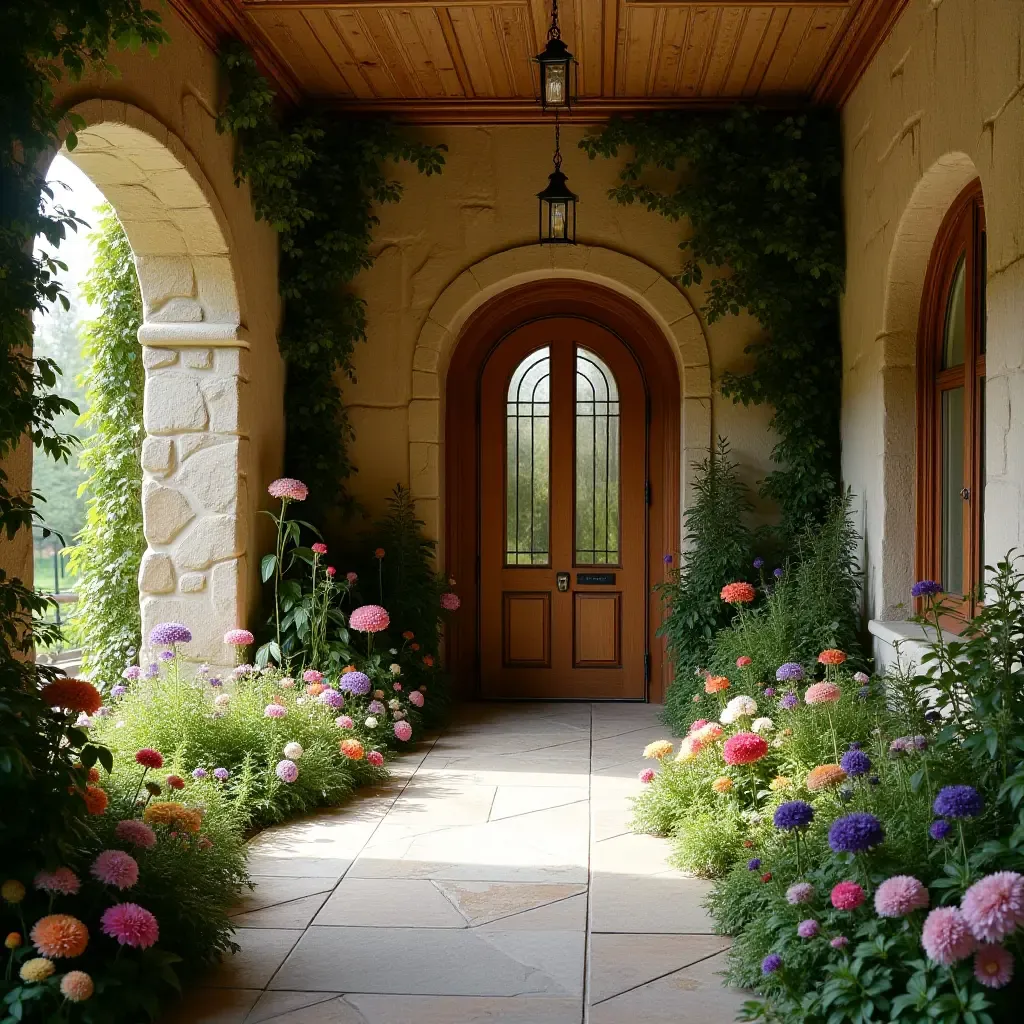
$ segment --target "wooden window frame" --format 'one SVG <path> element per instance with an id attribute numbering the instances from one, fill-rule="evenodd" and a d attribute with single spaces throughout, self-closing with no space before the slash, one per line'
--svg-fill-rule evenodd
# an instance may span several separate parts
<path id="1" fill-rule="evenodd" d="M 935 579 L 945 586 L 941 571 L 942 485 L 941 462 L 941 392 L 955 387 L 964 386 L 964 486 L 969 488 L 970 512 L 965 516 L 963 546 L 963 596 L 951 595 L 948 601 L 954 614 L 944 626 L 958 632 L 975 613 L 980 603 L 977 593 L 983 574 L 984 423 L 981 397 L 985 368 L 984 335 L 985 220 L 981 183 L 977 179 L 964 188 L 945 215 L 931 253 L 922 300 L 917 349 L 917 458 L 916 579 Z M 948 297 L 961 256 L 965 257 L 965 330 L 963 367 L 941 369 Z"/>

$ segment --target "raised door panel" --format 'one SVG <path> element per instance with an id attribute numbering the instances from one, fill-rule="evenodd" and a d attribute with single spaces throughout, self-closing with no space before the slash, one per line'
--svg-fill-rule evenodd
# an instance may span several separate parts
<path id="1" fill-rule="evenodd" d="M 574 619 L 574 668 L 621 668 L 621 594 L 616 592 L 584 593 L 577 592 L 574 596 L 575 600 Z"/>
<path id="2" fill-rule="evenodd" d="M 551 664 L 551 596 L 549 592 L 504 592 L 503 597 L 503 665 L 508 668 L 549 668 Z"/>

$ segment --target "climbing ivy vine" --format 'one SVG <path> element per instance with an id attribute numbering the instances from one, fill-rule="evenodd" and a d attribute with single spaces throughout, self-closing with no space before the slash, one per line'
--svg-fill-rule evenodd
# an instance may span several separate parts
<path id="1" fill-rule="evenodd" d="M 82 289 L 88 302 L 101 313 L 85 326 L 83 353 L 88 365 L 83 377 L 89 407 L 82 421 L 94 429 L 80 452 L 79 463 L 89 476 L 82 486 L 89 500 L 86 524 L 71 551 L 71 568 L 77 579 L 78 603 L 70 631 L 84 651 L 84 672 L 89 679 L 114 682 L 142 644 L 137 574 L 145 547 L 141 509 L 144 373 L 137 333 L 142 321 L 142 302 L 131 246 L 111 207 L 103 208 L 98 230 L 91 237 L 96 259 Z"/>
<path id="2" fill-rule="evenodd" d="M 784 530 L 793 537 L 808 516 L 820 521 L 839 489 L 839 426 L 841 367 L 838 306 L 845 273 L 840 185 L 841 145 L 837 116 L 823 111 L 790 114 L 747 108 L 720 115 L 667 112 L 614 120 L 579 144 L 591 156 L 614 157 L 624 148 L 632 152 L 609 195 L 621 204 L 639 203 L 673 221 L 688 220 L 689 232 L 679 244 L 686 256 L 678 279 L 684 285 L 700 285 L 709 269 L 708 300 L 703 312 L 709 323 L 746 309 L 763 326 L 765 337 L 748 348 L 754 363 L 749 373 L 724 375 L 721 392 L 743 404 L 769 404 L 773 410 L 771 424 L 779 437 L 772 455 L 779 468 L 768 475 L 762 491 L 781 506 Z M 660 188 L 645 179 L 645 172 L 667 170 L 676 174 L 672 188 Z"/>
<path id="3" fill-rule="evenodd" d="M 229 98 L 218 121 L 218 129 L 237 137 L 236 180 L 250 185 L 257 219 L 265 220 L 280 236 L 279 288 L 286 308 L 278 345 L 287 365 L 286 410 L 286 468 L 289 473 L 317 482 L 317 500 L 329 506 L 345 500 L 345 479 L 353 472 L 347 451 L 351 428 L 342 403 L 339 376 L 353 381 L 353 348 L 366 337 L 365 302 L 346 286 L 374 261 L 370 251 L 377 204 L 398 202 L 403 187 L 386 176 L 386 161 L 411 161 L 427 176 L 442 170 L 444 146 L 429 146 L 407 138 L 385 120 L 298 109 L 282 112 L 277 105 L 275 93 L 248 51 L 235 44 L 222 54 L 229 81 Z"/>

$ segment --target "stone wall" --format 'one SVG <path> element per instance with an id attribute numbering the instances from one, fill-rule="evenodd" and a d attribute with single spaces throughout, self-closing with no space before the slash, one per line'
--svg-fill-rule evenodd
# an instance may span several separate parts
<path id="1" fill-rule="evenodd" d="M 590 160 L 575 147 L 587 128 L 573 124 L 562 128 L 563 168 L 579 197 L 578 247 L 539 247 L 537 240 L 537 192 L 546 184 L 551 168 L 552 126 L 418 128 L 419 138 L 449 147 L 443 175 L 426 179 L 408 166 L 396 170 L 407 191 L 399 205 L 382 207 L 374 244 L 376 263 L 355 282 L 367 302 L 368 342 L 356 350 L 357 383 L 344 389 L 356 435 L 352 454 L 359 471 L 351 483 L 356 496 L 373 513 L 396 484 L 412 485 L 432 535 L 443 536 L 439 466 L 444 466 L 442 437 L 446 357 L 440 359 L 442 333 L 459 308 L 535 276 L 583 277 L 631 295 L 663 298 L 667 308 L 686 311 L 665 314 L 666 345 L 675 345 L 684 395 L 711 407 L 684 422 L 684 459 L 698 458 L 716 433 L 728 436 L 748 482 L 754 487 L 771 467 L 767 409 L 739 407 L 719 396 L 716 385 L 723 372 L 747 367 L 743 347 L 759 335 L 757 324 L 743 315 L 709 326 L 692 317 L 702 355 L 698 363 L 683 351 L 690 342 L 675 344 L 669 324 L 700 309 L 704 300 L 700 289 L 684 291 L 671 281 L 683 261 L 678 245 L 683 227 L 637 207 L 620 207 L 606 197 L 621 164 L 611 159 Z"/>
<path id="2" fill-rule="evenodd" d="M 1024 478 L 1024 172 L 1024 5 L 1015 0 L 912 0 L 843 109 L 848 276 L 842 316 L 844 360 L 843 461 L 845 479 L 858 498 L 858 525 L 865 535 L 866 598 L 868 615 L 881 619 L 903 618 L 913 574 L 915 514 L 915 354 L 919 308 L 930 251 L 944 213 L 960 190 L 977 176 L 982 180 L 987 225 L 987 409 L 985 550 L 990 561 L 1024 540 L 1021 501 Z"/>

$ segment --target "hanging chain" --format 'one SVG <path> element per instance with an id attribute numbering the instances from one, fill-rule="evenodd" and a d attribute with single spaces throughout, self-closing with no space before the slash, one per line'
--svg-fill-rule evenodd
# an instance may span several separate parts
<path id="1" fill-rule="evenodd" d="M 555 118 L 555 150 L 553 160 L 554 166 L 556 170 L 560 170 L 562 159 L 560 152 L 560 124 L 557 110 Z"/>
<path id="2" fill-rule="evenodd" d="M 552 13 L 551 24 L 548 31 L 547 37 L 549 40 L 556 39 L 560 39 L 560 29 L 558 23 L 558 0 L 552 0 Z"/>

